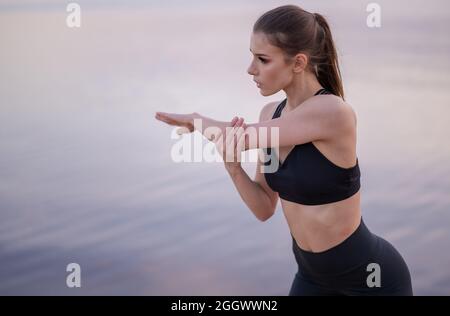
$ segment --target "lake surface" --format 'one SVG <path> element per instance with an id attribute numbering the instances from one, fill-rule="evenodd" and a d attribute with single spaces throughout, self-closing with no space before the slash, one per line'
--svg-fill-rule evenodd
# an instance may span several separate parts
<path id="1" fill-rule="evenodd" d="M 156 111 L 188 113 L 194 111 L 221 120 L 229 120 L 236 115 L 243 116 L 247 122 L 256 122 L 263 104 L 285 98 L 282 92 L 266 98 L 261 95 L 246 71 L 251 59 L 249 44 L 251 28 L 261 13 L 284 3 L 274 1 L 211 3 L 196 0 L 185 5 L 182 1 L 145 3 L 137 0 L 108 5 L 101 1 L 80 1 L 82 25 L 79 29 L 68 28 L 65 23 L 68 12 L 58 1 L 34 2 L 1 1 L 0 10 L 0 295 L 41 295 L 287 295 L 297 267 L 291 249 L 291 237 L 280 204 L 274 216 L 264 223 L 258 221 L 240 198 L 221 162 L 176 163 L 171 160 L 171 148 L 177 140 L 171 139 L 172 127 L 153 119 Z M 430 1 L 425 7 L 421 1 L 378 1 L 382 9 L 382 27 L 373 29 L 366 26 L 366 1 L 348 1 L 330 4 L 324 1 L 303 1 L 299 4 L 309 11 L 322 13 L 329 19 L 339 52 L 347 100 L 358 116 L 358 154 L 361 172 L 362 211 L 365 222 L 372 231 L 393 243 L 409 264 L 415 295 L 450 295 L 450 147 L 448 140 L 450 133 L 450 39 L 447 33 L 450 13 L 448 1 Z M 82 287 L 74 290 L 66 286 L 66 266 L 72 261 L 81 265 Z M 256 165 L 248 161 L 243 166 L 252 178 Z"/>

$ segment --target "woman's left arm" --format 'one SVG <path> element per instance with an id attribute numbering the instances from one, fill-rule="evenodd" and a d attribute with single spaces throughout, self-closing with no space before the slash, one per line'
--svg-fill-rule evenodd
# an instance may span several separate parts
<path id="1" fill-rule="evenodd" d="M 246 138 L 239 150 L 244 151 L 257 148 L 280 147 L 289 146 L 306 143 L 319 140 L 329 140 L 346 134 L 355 128 L 355 117 L 352 108 L 341 99 L 334 96 L 321 96 L 321 99 L 315 98 L 306 101 L 283 117 L 278 118 L 251 124 L 243 124 L 245 131 L 241 136 Z M 216 139 L 219 133 L 225 134 L 226 128 L 231 126 L 230 122 L 214 120 L 208 117 L 199 114 L 195 112 L 190 114 L 177 114 L 173 113 L 157 112 L 156 118 L 170 125 L 182 126 L 179 130 L 179 134 L 191 132 L 197 130 L 210 140 Z"/>
<path id="2" fill-rule="evenodd" d="M 323 100 L 313 99 L 290 111 L 288 115 L 270 120 L 252 124 L 247 124 L 245 131 L 245 148 L 241 148 L 242 151 L 258 148 L 277 147 L 291 146 L 319 140 L 327 140 L 342 136 L 355 128 L 354 113 L 350 106 L 338 98 L 330 98 L 329 103 Z"/>

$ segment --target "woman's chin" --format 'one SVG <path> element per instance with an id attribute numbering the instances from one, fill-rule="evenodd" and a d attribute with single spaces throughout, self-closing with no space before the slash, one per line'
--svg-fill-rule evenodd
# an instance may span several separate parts
<path id="1" fill-rule="evenodd" d="M 265 89 L 260 88 L 260 91 L 259 91 L 262 96 L 269 96 L 273 94 L 274 94 L 274 93 Z"/>

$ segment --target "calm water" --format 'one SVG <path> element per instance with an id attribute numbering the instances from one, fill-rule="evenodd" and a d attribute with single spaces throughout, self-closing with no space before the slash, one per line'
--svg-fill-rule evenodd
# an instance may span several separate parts
<path id="1" fill-rule="evenodd" d="M 272 1 L 244 4 L 239 0 L 215 5 L 196 1 L 188 7 L 179 1 L 148 5 L 141 1 L 116 2 L 109 6 L 100 1 L 78 1 L 82 9 L 82 28 L 73 30 L 65 26 L 66 8 L 57 1 L 47 1 L 41 5 L 33 1 L 1 1 L 0 10 L 0 294 L 45 294 L 244 295 L 287 295 L 296 269 L 289 231 L 279 203 L 276 214 L 266 223 L 259 222 L 241 200 L 221 163 L 174 163 L 170 157 L 172 128 L 153 119 L 155 111 L 188 113 L 194 111 L 222 120 L 229 120 L 236 114 L 251 122 L 257 120 L 260 109 L 266 102 L 283 99 L 282 93 L 266 98 L 261 96 L 246 71 L 250 61 L 249 40 L 252 25 L 260 14 L 283 3 Z M 450 193 L 450 103 L 450 40 L 447 33 L 450 14 L 448 1 L 429 1 L 424 8 L 421 1 L 378 1 L 382 9 L 382 28 L 373 30 L 366 26 L 366 1 L 340 1 L 339 6 L 323 1 L 306 1 L 297 3 L 308 10 L 322 13 L 329 18 L 339 50 L 347 99 L 358 115 L 358 154 L 362 176 L 362 212 L 368 227 L 394 244 L 410 266 L 415 295 L 450 295 Z M 80 264 L 82 271 L 82 289 L 66 288 L 66 265 L 72 262 Z M 255 165 L 247 162 L 244 167 L 253 178 Z"/>

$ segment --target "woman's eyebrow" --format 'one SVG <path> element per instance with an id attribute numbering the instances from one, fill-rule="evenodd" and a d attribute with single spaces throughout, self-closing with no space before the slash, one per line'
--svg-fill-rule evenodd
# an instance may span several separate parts
<path id="1" fill-rule="evenodd" d="M 256 53 L 256 54 L 253 55 L 260 56 L 262 56 L 271 57 L 265 54 Z M 252 52 L 253 53 L 251 49 L 250 48 L 250 52 Z"/>

